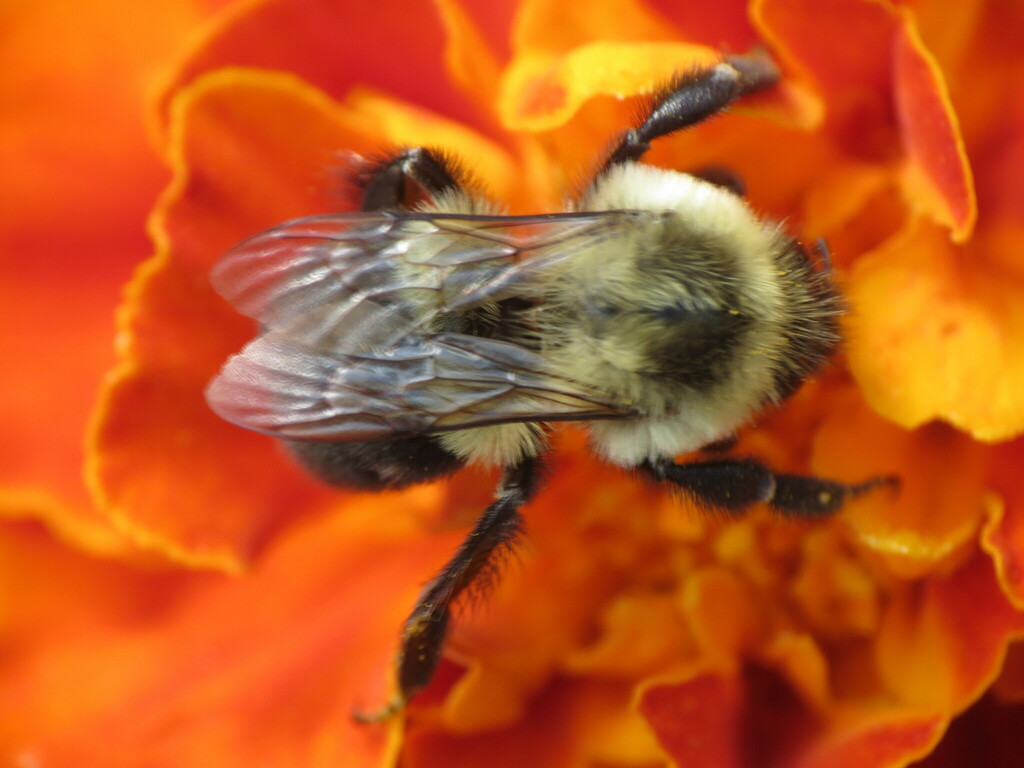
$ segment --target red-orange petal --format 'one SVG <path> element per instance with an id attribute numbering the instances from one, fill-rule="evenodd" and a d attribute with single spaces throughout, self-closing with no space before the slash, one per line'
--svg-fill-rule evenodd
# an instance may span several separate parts
<path id="1" fill-rule="evenodd" d="M 771 669 L 751 666 L 741 676 L 733 673 L 700 673 L 676 682 L 655 683 L 644 688 L 638 704 L 666 751 L 677 764 L 701 768 L 765 768 L 782 765 L 804 768 L 896 768 L 928 753 L 940 737 L 946 722 L 940 715 L 871 706 L 830 721 L 807 704 L 781 674 Z"/>
<path id="2" fill-rule="evenodd" d="M 964 242 L 971 234 L 978 214 L 972 174 L 957 118 L 950 101 L 946 85 L 933 56 L 925 47 L 909 14 L 903 14 L 903 22 L 896 30 L 894 90 L 904 152 L 907 156 L 903 180 L 905 196 L 912 207 L 929 215 L 937 222 L 948 227 L 955 242 Z"/>
<path id="3" fill-rule="evenodd" d="M 680 683 L 659 683 L 646 686 L 641 692 L 638 702 L 639 710 L 654 731 L 660 744 L 677 764 L 702 768 L 739 768 L 742 764 L 739 731 L 741 725 L 744 696 L 742 681 L 734 675 L 708 672 L 696 675 Z"/>
<path id="4" fill-rule="evenodd" d="M 444 26 L 446 40 L 444 58 L 449 77 L 474 99 L 481 109 L 485 118 L 493 116 L 494 108 L 497 99 L 500 73 L 497 56 L 474 19 L 458 0 L 435 0 L 441 21 Z"/>
<path id="5" fill-rule="evenodd" d="M 911 206 L 950 228 L 957 242 L 967 239 L 978 214 L 971 173 L 957 119 L 950 101 L 942 72 L 922 42 L 912 14 L 883 3 L 870 3 L 857 0 L 755 0 L 750 9 L 754 20 L 780 58 L 817 85 L 828 107 L 828 128 L 854 158 L 885 164 L 902 155 L 903 194 Z"/>
<path id="6" fill-rule="evenodd" d="M 0 181 L 0 258 L 2 265 L 0 346 L 4 351 L 4 439 L 0 449 L 0 511 L 1 515 L 42 517 L 79 544 L 100 551 L 115 551 L 124 544 L 96 513 L 81 476 L 82 434 L 103 372 L 112 362 L 113 309 L 132 267 L 148 253 L 143 220 L 167 175 L 148 146 L 142 118 L 146 84 L 158 66 L 205 15 L 195 2 L 167 0 L 128 7 L 115 0 L 93 0 L 74 4 L 44 0 L 30 3 L 7 3 L 0 11 L 3 40 L 0 56 L 5 104 L 0 135 L 0 153 L 5 159 Z"/>
<path id="7" fill-rule="evenodd" d="M 207 277 L 210 266 L 224 250 L 247 235 L 295 216 L 332 210 L 330 160 L 339 147 L 366 151 L 372 131 L 313 88 L 285 75 L 234 70 L 211 75 L 183 93 L 177 111 L 175 159 L 178 180 L 164 198 L 152 224 L 159 251 L 134 277 L 121 316 L 123 361 L 106 382 L 90 437 L 90 480 L 107 511 L 131 536 L 192 562 L 237 571 L 279 527 L 308 506 L 313 489 L 288 462 L 275 442 L 223 423 L 207 409 L 202 392 L 217 369 L 255 331 L 251 322 L 239 316 L 211 291 Z"/>
<path id="8" fill-rule="evenodd" d="M 633 687 L 626 682 L 584 678 L 558 678 L 534 696 L 528 709 L 520 720 L 500 729 L 468 734 L 441 728 L 427 721 L 410 721 L 400 764 L 405 768 L 521 768 L 528 765 L 537 768 L 561 768 L 574 765 L 661 765 L 663 756 L 645 723 L 629 706 Z"/>
<path id="9" fill-rule="evenodd" d="M 365 496 L 278 539 L 259 565 L 245 576 L 140 571 L 121 564 L 81 556 L 32 531 L 20 531 L 9 525 L 0 530 L 4 593 L 19 595 L 7 612 L 0 701 L 0 753 L 27 756 L 43 765 L 72 765 L 87 768 L 136 768 L 141 765 L 213 765 L 235 768 L 263 763 L 376 768 L 384 763 L 389 728 L 354 723 L 353 711 L 380 706 L 390 694 L 388 683 L 401 623 L 421 584 L 448 555 L 458 535 L 424 533 L 416 518 L 439 505 L 441 494 L 429 487 L 386 498 Z M 380 515 L 381 504 L 394 505 L 394 514 Z"/>
<path id="10" fill-rule="evenodd" d="M 758 36 L 750 21 L 748 9 L 749 0 L 719 0 L 713 4 L 698 0 L 647 0 L 647 5 L 675 26 L 681 39 L 709 46 L 724 52 L 735 53 L 744 53 L 759 45 Z"/>
<path id="11" fill-rule="evenodd" d="M 554 55 L 596 41 L 619 42 L 666 42 L 679 38 L 676 30 L 639 0 L 596 0 L 585 5 L 547 0 L 524 0 L 519 5 L 512 31 L 513 54 L 520 55 L 526 53 Z"/>
<path id="12" fill-rule="evenodd" d="M 997 677 L 1009 642 L 1024 635 L 1024 615 L 1008 601 L 1000 586 L 989 558 L 977 552 L 971 559 L 952 573 L 906 584 L 894 595 L 884 612 L 875 650 L 879 672 L 891 695 L 909 705 L 955 714 L 975 700 Z"/>
<path id="13" fill-rule="evenodd" d="M 861 159 L 886 160 L 895 153 L 895 129 L 892 99 L 891 50 L 896 21 L 893 9 L 886 4 L 856 0 L 751 0 L 750 13 L 755 27 L 787 69 L 816 87 L 827 105 L 829 129 L 853 157 Z M 837 40 L 845 41 L 845 45 L 836 45 Z"/>
<path id="14" fill-rule="evenodd" d="M 863 718 L 864 722 L 838 728 L 823 739 L 821 743 L 803 759 L 796 762 L 794 768 L 901 768 L 929 753 L 942 736 L 947 721 L 939 716 L 901 712 L 889 713 L 883 712 L 872 717 L 870 713 Z"/>
<path id="15" fill-rule="evenodd" d="M 899 489 L 879 489 L 850 504 L 844 515 L 860 543 L 880 556 L 890 570 L 904 578 L 916 578 L 936 570 L 961 556 L 965 548 L 972 548 L 985 514 L 984 498 L 990 450 L 942 423 L 927 424 L 912 432 L 900 428 L 874 414 L 855 392 L 850 390 L 836 398 L 831 411 L 815 438 L 814 469 L 822 475 L 853 483 L 874 477 L 898 477 Z M 954 477 L 946 474 L 949 466 L 958 467 Z"/>
<path id="16" fill-rule="evenodd" d="M 191 563 L 237 571 L 279 528 L 303 513 L 320 493 L 289 462 L 276 442 L 224 423 L 211 413 L 203 398 L 203 389 L 226 359 L 254 334 L 255 327 L 214 294 L 207 280 L 210 267 L 227 248 L 248 235 L 294 217 L 342 208 L 339 150 L 373 153 L 381 142 L 460 144 L 470 162 L 490 173 L 496 184 L 509 184 L 511 160 L 492 143 L 447 120 L 364 93 L 352 98 L 350 108 L 341 107 L 320 91 L 286 74 L 228 68 L 208 75 L 183 91 L 176 105 L 172 136 L 177 178 L 152 220 L 158 252 L 133 279 L 121 317 L 123 361 L 107 382 L 91 434 L 90 479 L 108 513 L 136 539 Z"/>
<path id="17" fill-rule="evenodd" d="M 996 699 L 1001 702 L 1020 705 L 1024 704 L 1024 640 L 1018 640 L 1010 644 L 999 676 L 992 687 L 991 692 Z"/>
<path id="18" fill-rule="evenodd" d="M 437 54 L 446 49 L 445 29 L 436 4 L 430 0 L 382 0 L 370 3 L 329 0 L 252 0 L 232 6 L 184 53 L 180 62 L 167 80 L 156 103 L 159 125 L 166 124 L 170 102 L 178 90 L 204 73 L 223 67 L 244 66 L 289 72 L 338 99 L 356 85 L 371 84 L 376 88 L 469 125 L 481 125 L 480 105 L 467 98 L 449 76 L 443 56 Z"/>

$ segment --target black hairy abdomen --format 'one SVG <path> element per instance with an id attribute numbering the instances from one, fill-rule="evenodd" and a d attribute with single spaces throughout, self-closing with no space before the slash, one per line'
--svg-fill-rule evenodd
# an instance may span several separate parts
<path id="1" fill-rule="evenodd" d="M 659 364 L 654 374 L 696 389 L 708 389 L 725 380 L 734 363 L 735 356 L 744 334 L 748 332 L 751 322 L 749 318 L 720 309 L 691 310 L 683 307 L 666 307 L 654 313 L 665 323 L 665 330 L 654 337 L 648 355 Z"/>
<path id="2" fill-rule="evenodd" d="M 396 489 L 436 479 L 450 474 L 463 467 L 464 461 L 442 447 L 437 437 L 418 435 L 391 440 L 355 443 L 283 441 L 289 451 L 307 470 L 327 484 L 362 490 Z"/>

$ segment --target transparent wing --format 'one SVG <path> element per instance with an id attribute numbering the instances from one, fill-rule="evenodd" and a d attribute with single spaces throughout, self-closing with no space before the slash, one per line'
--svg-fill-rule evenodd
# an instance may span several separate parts
<path id="1" fill-rule="evenodd" d="M 403 212 L 328 215 L 290 222 L 246 240 L 227 254 L 214 270 L 214 286 L 240 311 L 262 322 L 266 332 L 229 360 L 206 394 L 212 408 L 223 418 L 250 429 L 292 439 L 357 441 L 510 422 L 621 418 L 629 415 L 573 381 L 550 373 L 541 355 L 514 343 L 465 335 L 432 332 L 434 318 L 514 296 L 529 296 L 543 284 L 544 269 L 621 231 L 623 220 L 643 214 L 617 211 L 525 217 L 442 216 Z"/>
<path id="2" fill-rule="evenodd" d="M 360 355 L 333 354 L 306 346 L 290 336 L 272 331 L 250 343 L 241 353 L 231 358 L 207 390 L 207 400 L 217 415 L 241 426 L 283 438 L 312 440 L 355 441 L 382 439 L 401 434 L 435 432 L 507 422 L 621 418 L 626 415 L 612 404 L 598 401 L 573 382 L 545 374 L 541 357 L 519 345 L 462 334 L 441 334 L 428 338 L 410 337 L 394 347 Z"/>
<path id="3" fill-rule="evenodd" d="M 389 346 L 436 317 L 516 295 L 527 295 L 546 267 L 614 235 L 624 219 L 639 216 L 636 212 L 615 211 L 520 217 L 433 215 L 411 212 L 382 212 L 327 215 L 292 221 L 250 238 L 229 251 L 212 272 L 213 286 L 241 312 L 258 320 L 265 328 L 281 330 L 314 346 L 347 346 L 359 339 L 363 346 Z"/>

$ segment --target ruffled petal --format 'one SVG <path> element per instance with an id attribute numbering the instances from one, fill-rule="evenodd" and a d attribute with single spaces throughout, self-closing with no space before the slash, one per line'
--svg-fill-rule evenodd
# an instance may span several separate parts
<path id="1" fill-rule="evenodd" d="M 972 232 L 977 216 L 977 203 L 972 175 L 958 121 L 949 97 L 946 84 L 933 56 L 925 47 L 910 15 L 905 13 L 896 32 L 894 90 L 906 161 L 903 180 L 905 197 L 913 208 L 930 216 L 938 223 L 948 227 L 955 242 L 965 242 Z"/>
<path id="2" fill-rule="evenodd" d="M 223 67 L 242 66 L 289 72 L 334 97 L 341 98 L 355 85 L 369 83 L 378 89 L 472 126 L 481 126 L 480 105 L 467 98 L 449 77 L 444 58 L 437 53 L 446 49 L 446 31 L 438 5 L 430 0 L 383 0 L 374 3 L 328 0 L 254 0 L 230 6 L 185 52 L 165 82 L 156 103 L 157 126 L 166 125 L 171 101 L 177 92 L 204 73 Z M 455 0 L 447 0 L 444 13 L 449 32 L 459 28 L 464 36 L 468 28 L 455 22 Z M 471 88 L 470 97 L 478 97 L 481 93 Z M 483 49 L 474 42 L 477 53 Z"/>
<path id="3" fill-rule="evenodd" d="M 1024 459 L 1024 441 L 1018 440 L 1012 443 L 998 447 L 994 452 L 991 480 L 993 489 L 997 496 L 988 500 L 989 516 L 982 534 L 981 544 L 993 559 L 1000 585 L 1008 599 L 1020 610 L 1024 610 L 1024 489 L 1019 480 L 1021 463 Z"/>
<path id="4" fill-rule="evenodd" d="M 106 553 L 124 551 L 124 543 L 95 510 L 81 477 L 82 435 L 103 372 L 112 362 L 113 309 L 133 265 L 150 249 L 143 230 L 146 213 L 167 176 L 147 142 L 141 118 L 145 80 L 205 13 L 194 3 L 169 0 L 129 8 L 113 0 L 78 3 L 72 12 L 64 2 L 43 1 L 8 5 L 0 13 L 4 32 L 0 55 L 5 103 L 0 140 L 5 169 L 0 176 L 0 260 L 2 264 L 0 343 L 5 355 L 3 386 L 4 437 L 0 450 L 0 515 L 40 517 L 79 546 Z"/>
<path id="5" fill-rule="evenodd" d="M 1021 12 L 968 0 L 945 15 L 927 0 L 761 0 L 712 4 L 601 0 L 588 6 L 533 0 L 521 4 L 507 42 L 512 4 L 427 0 L 365 7 L 323 0 L 244 0 L 225 11 L 184 53 L 158 98 L 159 135 L 176 176 L 150 223 L 158 253 L 135 273 L 119 321 L 118 356 L 90 428 L 88 478 L 106 516 L 90 515 L 80 483 L 41 483 L 48 443 L 33 436 L 6 449 L 17 483 L 0 492 L 5 514 L 50 515 L 69 539 L 106 552 L 127 548 L 117 530 L 186 566 L 218 567 L 238 577 L 99 561 L 62 548 L 28 523 L 0 529 L 6 580 L 0 718 L 29 728 L 0 729 L 0 750 L 26 763 L 133 767 L 140 764 L 525 765 L 894 766 L 918 759 L 987 687 L 1010 700 L 1020 696 L 1024 605 L 1019 444 L 985 446 L 970 438 L 1005 440 L 1024 432 L 1021 277 L 1023 114 L 1012 97 L 1022 72 L 1011 31 Z M 672 169 L 726 164 L 746 179 L 752 205 L 804 239 L 827 236 L 852 306 L 848 352 L 862 395 L 837 365 L 742 437 L 735 453 L 757 456 L 779 471 L 812 472 L 850 482 L 896 474 L 900 490 L 875 489 L 813 527 L 756 510 L 743 520 L 698 516 L 687 503 L 584 458 L 580 433 L 567 431 L 543 493 L 524 510 L 529 544 L 497 569 L 485 610 L 459 604 L 439 674 L 388 726 L 355 727 L 351 709 L 376 707 L 393 695 L 390 671 L 400 627 L 418 588 L 456 547 L 462 530 L 492 499 L 494 477 L 471 473 L 454 483 L 395 494 L 330 496 L 295 469 L 272 440 L 225 425 L 208 412 L 201 391 L 220 364 L 255 332 L 207 287 L 209 266 L 236 240 L 290 217 L 343 208 L 344 151 L 367 154 L 398 144 L 432 144 L 455 152 L 516 212 L 555 209 L 629 119 L 635 100 L 677 68 L 748 50 L 763 39 L 786 73 L 782 85 L 745 100 L 729 115 L 655 144 L 647 160 Z M 0 301 L 45 333 L 10 338 L 18 360 L 54 338 L 68 338 L 66 375 L 94 377 L 101 323 L 69 328 L 63 310 L 93 317 L 110 293 L 86 297 L 81 276 L 44 295 L 50 276 L 19 256 Z M 54 383 L 33 391 L 39 365 L 11 376 L 22 432 L 59 393 Z M 65 220 L 89 236 L 93 214 L 76 174 Z M 68 400 L 43 413 L 76 424 L 86 388 L 67 382 Z M 39 219 L 15 198 L 7 208 L 33 224 L 18 230 L 29 258 Z M 128 261 L 98 259 L 90 274 L 109 289 Z M 49 245 L 88 256 L 91 246 L 66 237 Z M 55 443 L 58 461 L 74 464 L 70 439 Z M 82 498 L 80 519 L 65 516 L 75 493 Z M 123 200 L 109 206 L 110 215 L 132 215 Z M 972 171 L 982 204 L 976 227 Z M 112 220 L 106 234 L 132 229 Z M 102 152 L 112 171 L 129 171 Z"/>
<path id="6" fill-rule="evenodd" d="M 913 431 L 901 429 L 875 415 L 853 391 L 838 399 L 815 439 L 815 472 L 852 483 L 865 478 L 893 476 L 899 479 L 899 489 L 875 491 L 852 503 L 843 515 L 862 544 L 882 557 L 887 567 L 904 578 L 915 578 L 931 573 L 961 556 L 965 549 L 972 548 L 985 514 L 989 450 L 941 423 L 928 424 Z M 957 483 L 937 483 L 946 467 L 957 466 Z"/>
<path id="7" fill-rule="evenodd" d="M 491 768 L 521 768 L 526 765 L 542 768 L 559 768 L 570 765 L 659 765 L 663 759 L 663 754 L 643 721 L 630 707 L 631 687 L 621 682 L 584 678 L 580 679 L 557 679 L 534 697 L 529 708 L 518 721 L 510 726 L 481 733 L 466 734 L 440 728 L 428 722 L 418 722 L 411 725 L 405 739 L 401 765 L 406 768 L 476 768 L 485 765 Z"/>
<path id="8" fill-rule="evenodd" d="M 492 114 L 498 91 L 500 72 L 497 56 L 474 19 L 457 0 L 435 0 L 446 34 L 445 61 L 449 77 L 480 106 L 487 116 Z M 495 8 L 490 8 L 490 13 L 494 14 Z"/>
<path id="9" fill-rule="evenodd" d="M 289 76 L 248 70 L 223 70 L 205 77 L 181 95 L 174 114 L 178 181 L 167 194 L 153 224 L 160 251 L 135 276 L 121 317 L 124 361 L 108 380 L 92 436 L 91 479 L 110 514 L 136 539 L 191 563 L 238 571 L 278 529 L 310 507 L 322 494 L 291 465 L 275 442 L 224 423 L 209 411 L 202 394 L 221 364 L 255 332 L 251 322 L 236 315 L 208 286 L 208 271 L 220 254 L 243 237 L 290 218 L 333 210 L 343 203 L 335 193 L 341 186 L 339 148 L 368 153 L 383 141 L 463 145 L 469 159 L 503 185 L 511 175 L 509 160 L 495 147 L 465 128 L 368 94 L 356 95 L 348 108 L 341 108 L 321 92 Z"/>
<path id="10" fill-rule="evenodd" d="M 512 43 L 515 54 L 535 53 L 558 54 L 597 40 L 604 40 L 617 42 L 668 41 L 678 38 L 677 31 L 639 0 L 597 0 L 585 6 L 556 0 L 525 0 L 519 4 L 512 31 Z"/>
<path id="11" fill-rule="evenodd" d="M 910 206 L 949 228 L 957 242 L 968 238 L 978 211 L 964 143 L 942 72 L 922 42 L 912 14 L 883 3 L 867 3 L 856 0 L 755 0 L 750 7 L 757 28 L 772 45 L 778 57 L 809 82 L 816 84 L 828 110 L 827 128 L 853 160 L 888 165 L 899 158 L 903 193 Z M 849 42 L 845 45 L 834 44 L 838 40 Z"/>
<path id="12" fill-rule="evenodd" d="M 648 6 L 674 25 L 681 39 L 710 46 L 719 50 L 741 53 L 756 47 L 760 42 L 757 34 L 750 21 L 748 9 L 749 0 L 720 0 L 712 4 L 697 0 L 647 0 Z"/>
<path id="13" fill-rule="evenodd" d="M 770 766 L 787 765 L 807 768 L 896 768 L 926 754 L 935 745 L 946 723 L 938 716 L 881 708 L 855 711 L 831 721 L 807 702 L 790 684 L 785 674 L 769 667 L 749 666 L 740 673 L 703 672 L 673 682 L 655 683 L 644 688 L 638 706 L 675 764 L 705 768 L 766 768 Z"/>
<path id="14" fill-rule="evenodd" d="M 977 554 L 947 576 L 936 576 L 926 581 L 906 584 L 893 597 L 884 612 L 875 651 L 879 673 L 888 691 L 909 705 L 954 714 L 978 697 L 997 677 L 1009 642 L 1024 633 L 1024 614 L 1014 608 L 1001 589 L 990 560 L 982 554 Z"/>
<path id="15" fill-rule="evenodd" d="M 935 419 L 945 420 L 982 440 L 1003 440 L 1024 431 L 1024 358 L 1016 352 L 1024 346 L 1024 282 L 1020 276 L 988 268 L 980 252 L 963 253 L 951 244 L 943 229 L 920 219 L 858 261 L 849 279 L 847 295 L 852 307 L 848 350 L 850 365 L 870 405 L 882 415 L 909 429 Z"/>
<path id="16" fill-rule="evenodd" d="M 206 385 L 229 354 L 238 350 L 255 329 L 214 294 L 206 275 L 219 254 L 247 235 L 294 216 L 331 210 L 324 168 L 338 146 L 366 147 L 366 133 L 339 118 L 327 97 L 287 76 L 235 71 L 211 76 L 182 94 L 177 111 L 176 183 L 165 196 L 153 224 L 159 252 L 136 273 L 120 316 L 123 361 L 106 381 L 90 437 L 90 479 L 107 512 L 137 540 L 194 564 L 238 570 L 287 519 L 307 508 L 315 491 L 290 464 L 274 442 L 227 425 L 211 413 L 202 397 Z"/>
<path id="17" fill-rule="evenodd" d="M 321 766 L 381 766 L 395 736 L 387 728 L 359 725 L 351 717 L 356 709 L 377 707 L 384 699 L 400 624 L 421 583 L 438 567 L 458 539 L 451 533 L 425 535 L 417 519 L 442 503 L 441 493 L 428 488 L 393 496 L 389 502 L 407 514 L 380 516 L 380 499 L 367 496 L 282 537 L 253 571 L 244 577 L 140 570 L 75 554 L 34 531 L 5 527 L 0 533 L 4 555 L 3 590 L 20 598 L 5 618 L 4 686 L 0 694 L 0 720 L 20 726 L 0 729 L 0 752 L 30 758 L 39 764 L 135 768 L 140 765 L 216 765 L 228 768 L 264 763 Z"/>
<path id="18" fill-rule="evenodd" d="M 640 4 L 613 2 L 578 7 L 538 0 L 523 4 L 514 33 L 514 56 L 505 71 L 497 110 L 505 128 L 531 134 L 526 144 L 542 158 L 536 163 L 528 162 L 532 177 L 541 181 L 532 191 L 542 206 L 555 205 L 594 169 L 595 161 L 605 152 L 610 139 L 632 123 L 637 105 L 626 97 L 648 94 L 678 71 L 720 60 L 721 51 L 700 40 L 696 45 L 665 20 Z M 741 109 L 753 108 L 788 126 L 803 129 L 817 125 L 821 117 L 820 103 L 804 88 L 787 80 L 779 87 L 744 100 Z M 718 121 L 656 145 L 649 161 L 664 165 L 666 146 L 704 146 L 696 134 L 705 138 L 718 127 Z M 715 36 L 714 25 L 699 23 L 700 12 L 694 20 L 706 35 Z M 679 168 L 696 167 L 685 160 Z"/>
<path id="19" fill-rule="evenodd" d="M 579 110 L 580 106 L 596 96 L 611 96 L 619 99 L 640 93 L 649 92 L 674 71 L 717 61 L 720 57 L 712 49 L 678 42 L 635 42 L 600 41 L 582 44 L 558 56 L 529 49 L 514 60 L 506 71 L 499 108 L 502 123 L 508 130 L 539 132 L 562 126 Z"/>

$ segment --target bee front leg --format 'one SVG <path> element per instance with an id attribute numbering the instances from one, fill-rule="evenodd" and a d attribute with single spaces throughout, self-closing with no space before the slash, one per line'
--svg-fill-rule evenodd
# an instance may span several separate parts
<path id="1" fill-rule="evenodd" d="M 364 188 L 362 210 L 369 211 L 409 207 L 408 181 L 414 182 L 427 196 L 435 197 L 440 194 L 459 191 L 464 187 L 455 164 L 442 153 L 422 147 L 416 147 L 403 150 L 381 161 Z"/>
<path id="2" fill-rule="evenodd" d="M 671 483 L 691 497 L 698 505 L 732 514 L 741 514 L 757 502 L 766 503 L 785 516 L 814 518 L 835 514 L 849 500 L 884 485 L 897 486 L 899 481 L 894 477 L 875 478 L 852 485 L 816 477 L 775 473 L 755 459 L 726 459 L 717 461 L 676 464 L 670 461 L 645 463 L 637 469 L 657 481 Z"/>
<path id="3" fill-rule="evenodd" d="M 496 501 L 487 508 L 452 558 L 425 587 L 404 626 L 397 664 L 398 693 L 395 699 L 381 711 L 370 714 L 356 713 L 356 719 L 365 722 L 378 721 L 389 717 L 406 705 L 413 696 L 430 682 L 440 660 L 454 601 L 500 565 L 500 560 L 514 545 L 522 527 L 522 520 L 518 510 L 536 493 L 540 471 L 540 462 L 534 457 L 506 469 L 498 488 Z"/>

